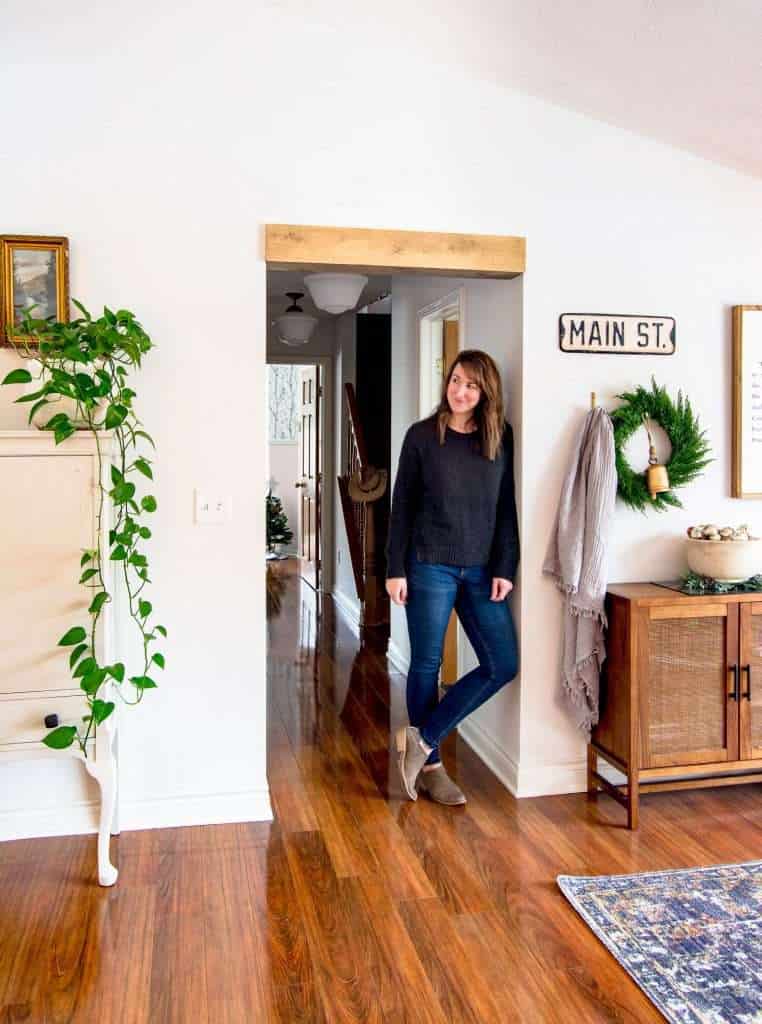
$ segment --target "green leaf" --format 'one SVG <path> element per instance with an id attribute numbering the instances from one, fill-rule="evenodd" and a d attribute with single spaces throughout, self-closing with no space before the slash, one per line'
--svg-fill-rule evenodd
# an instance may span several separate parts
<path id="1" fill-rule="evenodd" d="M 106 430 L 114 429 L 122 424 L 128 415 L 128 409 L 124 406 L 116 403 L 109 406 L 106 414 L 105 423 Z"/>
<path id="2" fill-rule="evenodd" d="M 147 512 L 152 512 L 156 511 L 157 507 L 157 503 L 155 498 L 151 495 L 147 495 L 142 498 L 141 503 L 141 507 Z"/>
<path id="3" fill-rule="evenodd" d="M 117 560 L 115 561 L 123 560 L 127 557 L 127 553 L 125 548 L 122 544 L 116 546 L 110 556 L 111 560 Z"/>
<path id="4" fill-rule="evenodd" d="M 81 627 L 73 627 L 58 641 L 58 646 L 73 646 L 78 644 L 85 640 L 87 635 L 85 629 Z"/>
<path id="5" fill-rule="evenodd" d="M 165 659 L 163 654 L 159 652 L 155 652 L 152 657 L 152 661 L 156 663 L 160 668 L 165 669 Z"/>
<path id="6" fill-rule="evenodd" d="M 153 479 L 153 474 L 150 466 L 146 460 L 142 458 L 135 459 L 134 465 L 143 475 L 150 479 Z"/>
<path id="7" fill-rule="evenodd" d="M 133 497 L 135 493 L 135 484 L 122 480 L 111 492 L 115 505 L 124 504 L 130 501 Z"/>
<path id="8" fill-rule="evenodd" d="M 147 566 L 147 558 L 143 555 L 137 552 L 133 552 L 128 559 L 128 563 L 139 567 L 143 567 Z"/>
<path id="9" fill-rule="evenodd" d="M 139 600 L 139 612 L 141 617 L 145 619 L 149 616 L 152 610 L 152 605 L 150 601 L 144 600 Z"/>
<path id="10" fill-rule="evenodd" d="M 81 584 L 85 583 L 90 579 L 98 575 L 98 570 L 94 568 L 89 568 L 83 572 L 79 580 L 80 585 Z"/>
<path id="11" fill-rule="evenodd" d="M 112 463 L 110 467 L 111 478 L 112 482 L 115 486 L 122 482 L 124 478 L 121 472 L 117 466 Z"/>
<path id="12" fill-rule="evenodd" d="M 51 404 L 45 398 L 41 398 L 32 406 L 29 412 L 28 417 L 28 423 L 31 423 L 34 417 L 39 410 L 49 404 Z"/>
<path id="13" fill-rule="evenodd" d="M 59 726 L 43 738 L 42 742 L 50 748 L 58 750 L 67 748 L 73 744 L 77 731 L 76 726 Z"/>
<path id="14" fill-rule="evenodd" d="M 136 430 L 133 435 L 136 437 L 142 437 L 148 441 L 151 445 L 151 446 L 155 448 L 155 444 L 151 436 L 144 431 L 140 430 Z"/>
<path id="15" fill-rule="evenodd" d="M 125 674 L 125 667 L 123 663 L 116 663 L 113 665 L 109 666 L 107 670 L 109 675 L 110 675 L 119 683 L 123 682 Z"/>
<path id="16" fill-rule="evenodd" d="M 94 657 L 89 657 L 82 660 L 74 671 L 72 676 L 75 678 L 83 677 L 88 675 L 97 669 L 97 662 Z"/>
<path id="17" fill-rule="evenodd" d="M 100 724 L 110 716 L 114 710 L 115 706 L 114 702 L 105 702 L 99 699 L 94 699 L 92 706 L 92 713 L 96 724 Z"/>
<path id="18" fill-rule="evenodd" d="M 33 379 L 31 373 L 25 369 L 16 369 L 7 374 L 1 385 L 21 384 L 30 383 Z"/>
<path id="19" fill-rule="evenodd" d="M 49 430 L 54 430 L 61 424 L 70 422 L 68 416 L 64 413 L 58 413 L 51 418 L 44 426 L 44 429 Z"/>
<path id="20" fill-rule="evenodd" d="M 70 668 L 74 669 L 74 666 L 81 656 L 88 648 L 87 644 L 83 643 L 78 645 L 72 652 L 69 660 Z"/>
<path id="21" fill-rule="evenodd" d="M 146 540 L 151 538 L 152 534 L 150 529 L 146 527 L 140 527 L 138 531 L 141 538 Z"/>
<path id="22" fill-rule="evenodd" d="M 157 684 L 151 678 L 146 675 L 138 676 L 130 677 L 130 682 L 132 682 L 135 687 L 142 690 L 152 688 L 156 688 Z"/>
<path id="23" fill-rule="evenodd" d="M 96 594 L 88 610 L 90 614 L 97 615 L 100 611 L 105 603 L 110 600 L 110 596 L 106 591 L 102 591 Z"/>
<path id="24" fill-rule="evenodd" d="M 75 427 L 69 422 L 69 423 L 61 425 L 54 430 L 55 444 L 60 444 L 69 437 L 73 435 L 76 431 Z"/>
<path id="25" fill-rule="evenodd" d="M 81 558 L 80 565 L 83 568 L 85 564 L 93 559 L 93 552 L 86 549 Z"/>
<path id="26" fill-rule="evenodd" d="M 97 669 L 81 678 L 80 686 L 87 694 L 91 695 L 95 693 L 103 682 L 106 676 L 106 669 Z"/>
<path id="27" fill-rule="evenodd" d="M 167 637 L 167 632 L 166 628 L 162 625 L 157 625 L 156 627 L 155 625 L 155 630 L 161 634 L 162 636 Z"/>

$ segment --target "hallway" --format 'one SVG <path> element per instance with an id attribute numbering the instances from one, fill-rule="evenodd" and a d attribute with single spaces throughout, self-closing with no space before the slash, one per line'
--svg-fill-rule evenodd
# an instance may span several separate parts
<path id="1" fill-rule="evenodd" d="M 4 843 L 0 867 L 0 1021 L 35 1024 L 258 1024 L 266 1022 L 437 1024 L 656 1022 L 662 1017 L 566 903 L 554 883 L 557 873 L 615 873 L 746 860 L 758 854 L 762 837 L 762 792 L 755 786 L 645 796 L 640 831 L 626 831 L 623 811 L 605 796 L 590 804 L 583 795 L 515 800 L 457 737 L 446 742 L 443 756 L 470 798 L 466 808 L 444 809 L 422 797 L 414 804 L 389 794 L 389 706 L 401 715 L 403 677 L 387 673 L 385 660 L 370 649 L 360 651 L 351 630 L 325 597 L 323 615 L 316 614 L 314 591 L 288 572 L 284 561 L 280 608 L 269 621 L 270 777 L 276 822 L 125 832 L 111 844 L 122 874 L 113 890 L 95 885 L 95 844 L 92 835 Z"/>

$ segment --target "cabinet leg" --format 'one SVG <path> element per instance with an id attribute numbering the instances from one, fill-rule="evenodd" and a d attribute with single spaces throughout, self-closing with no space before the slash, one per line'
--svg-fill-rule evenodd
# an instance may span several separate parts
<path id="1" fill-rule="evenodd" d="M 597 755 L 591 744 L 587 744 L 587 796 L 588 800 L 596 800 L 598 793 L 598 786 L 593 775 L 597 770 Z"/>
<path id="2" fill-rule="evenodd" d="M 110 830 L 111 836 L 116 836 L 120 835 L 120 790 L 118 749 L 119 741 L 119 732 L 118 728 L 113 733 L 111 743 L 111 751 L 114 763 L 114 774 L 115 778 L 114 785 L 115 790 L 114 807 Z"/>
<path id="3" fill-rule="evenodd" d="M 637 830 L 639 823 L 639 782 L 637 774 L 628 774 L 628 786 L 627 827 L 631 830 Z"/>
<path id="4" fill-rule="evenodd" d="M 97 847 L 98 869 L 98 878 L 100 886 L 113 886 L 117 879 L 118 871 L 110 859 L 110 839 L 112 823 L 114 819 L 116 799 L 116 764 L 110 746 L 104 750 L 105 744 L 99 748 L 97 760 L 87 759 L 85 765 L 88 772 L 98 783 L 101 795 L 101 801 Z"/>

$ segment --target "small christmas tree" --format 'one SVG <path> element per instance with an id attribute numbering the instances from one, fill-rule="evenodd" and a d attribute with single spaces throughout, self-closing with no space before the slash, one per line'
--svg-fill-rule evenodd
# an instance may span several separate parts
<path id="1" fill-rule="evenodd" d="M 287 544 L 292 540 L 293 534 L 288 525 L 288 519 L 283 509 L 281 499 L 269 491 L 266 497 L 266 518 L 267 544 L 268 550 L 272 551 L 275 544 Z"/>

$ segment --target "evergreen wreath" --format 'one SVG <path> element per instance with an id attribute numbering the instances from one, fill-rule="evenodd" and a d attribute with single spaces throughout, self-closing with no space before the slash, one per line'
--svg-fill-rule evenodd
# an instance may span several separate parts
<path id="1" fill-rule="evenodd" d="M 672 490 L 685 485 L 701 474 L 705 466 L 713 460 L 709 455 L 711 449 L 687 398 L 679 391 L 676 405 L 664 388 L 658 386 L 653 377 L 651 391 L 639 385 L 634 391 L 616 395 L 625 403 L 610 414 L 613 426 L 619 497 L 629 506 L 644 513 L 649 506 L 661 512 L 670 507 L 683 507 Z M 670 440 L 672 451 L 667 467 L 671 490 L 659 493 L 652 499 L 647 487 L 645 472 L 635 472 L 625 458 L 623 450 L 627 440 L 644 424 L 644 415 L 661 425 Z"/>

